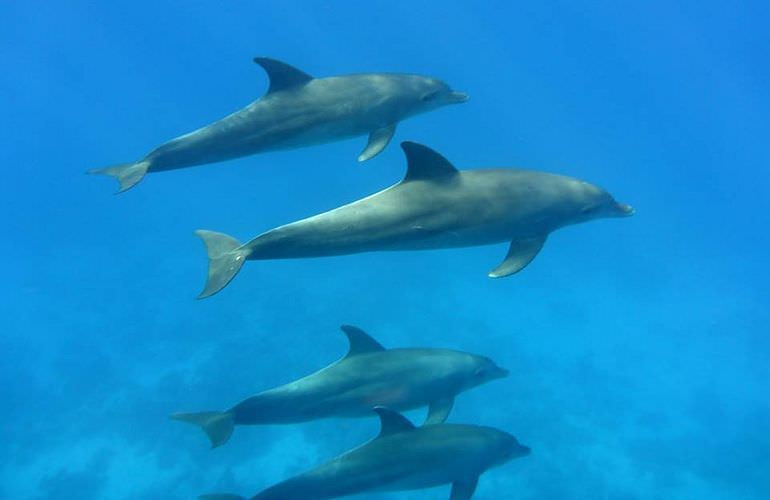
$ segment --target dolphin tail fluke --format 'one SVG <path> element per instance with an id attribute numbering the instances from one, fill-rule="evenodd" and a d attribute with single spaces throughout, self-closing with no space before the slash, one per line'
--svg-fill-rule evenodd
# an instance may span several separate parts
<path id="1" fill-rule="evenodd" d="M 117 193 L 126 191 L 140 182 L 147 172 L 150 166 L 150 161 L 141 161 L 133 163 L 117 165 L 109 167 L 97 169 L 92 169 L 86 172 L 89 174 L 96 174 L 112 176 L 118 180 L 120 187 Z"/>
<path id="2" fill-rule="evenodd" d="M 247 500 L 246 498 L 238 495 L 232 494 L 205 494 L 198 497 L 199 500 Z"/>
<path id="3" fill-rule="evenodd" d="M 198 230 L 194 233 L 202 239 L 206 247 L 209 261 L 207 281 L 203 290 L 198 297 L 199 299 L 208 297 L 218 292 L 228 284 L 240 270 L 250 251 L 243 248 L 240 242 L 226 234 L 204 230 Z"/>
<path id="4" fill-rule="evenodd" d="M 234 429 L 234 423 L 232 415 L 228 412 L 221 412 L 215 411 L 213 412 L 185 413 L 176 413 L 171 415 L 170 418 L 199 426 L 206 434 L 210 440 L 213 449 L 226 443 L 232 434 Z"/>

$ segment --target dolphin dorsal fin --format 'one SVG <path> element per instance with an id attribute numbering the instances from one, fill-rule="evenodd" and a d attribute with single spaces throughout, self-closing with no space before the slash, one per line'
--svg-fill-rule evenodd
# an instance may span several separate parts
<path id="1" fill-rule="evenodd" d="M 268 74 L 269 84 L 268 94 L 279 91 L 302 85 L 313 79 L 313 77 L 302 71 L 292 66 L 280 61 L 274 59 L 263 57 L 255 57 L 254 62 L 260 65 Z"/>
<path id="2" fill-rule="evenodd" d="M 407 172 L 403 181 L 406 182 L 413 180 L 427 180 L 447 177 L 456 174 L 458 171 L 449 161 L 440 154 L 424 145 L 408 141 L 401 142 L 401 146 L 406 156 L 407 162 Z"/>
<path id="3" fill-rule="evenodd" d="M 345 334 L 349 341 L 349 350 L 345 358 L 365 353 L 384 351 L 386 350 L 382 345 L 362 330 L 354 326 L 348 325 L 342 325 L 341 329 Z"/>
<path id="4" fill-rule="evenodd" d="M 379 438 L 393 434 L 410 431 L 416 428 L 406 417 L 397 412 L 381 406 L 376 406 L 374 410 L 380 418 L 381 424 L 381 429 L 377 438 Z"/>

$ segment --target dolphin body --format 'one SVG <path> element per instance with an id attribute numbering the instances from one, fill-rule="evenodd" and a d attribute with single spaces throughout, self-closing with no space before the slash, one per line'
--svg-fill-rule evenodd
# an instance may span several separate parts
<path id="1" fill-rule="evenodd" d="M 343 324 L 342 329 L 349 341 L 350 346 L 347 355 L 338 361 L 306 377 L 248 398 L 225 411 L 173 414 L 171 418 L 200 426 L 208 436 L 213 448 L 222 445 L 229 439 L 236 425 L 294 423 L 329 417 L 368 417 L 375 406 L 386 405 L 397 410 L 407 410 L 429 405 L 427 424 L 443 423 L 451 411 L 455 396 L 461 392 L 492 380 L 508 376 L 508 371 L 501 368 L 488 358 L 468 353 L 445 349 L 411 348 L 387 349 L 359 328 Z"/>
<path id="2" fill-rule="evenodd" d="M 444 424 L 416 427 L 400 414 L 378 406 L 375 410 L 381 419 L 381 431 L 376 438 L 304 473 L 272 486 L 253 496 L 250 500 L 285 500 L 289 499 L 320 500 L 341 497 L 365 492 L 410 490 L 433 487 L 448 483 L 453 484 L 449 500 L 468 500 L 472 498 L 480 475 L 488 469 L 529 454 L 531 449 L 520 444 L 514 436 L 494 428 L 470 425 Z M 229 494 L 200 495 L 200 500 L 246 500 L 240 496 Z"/>
<path id="3" fill-rule="evenodd" d="M 207 283 L 198 298 L 210 297 L 228 284 L 247 260 L 298 258 L 328 256 L 372 251 L 432 249 L 484 245 L 509 241 L 510 247 L 504 260 L 487 275 L 493 278 L 508 276 L 526 267 L 539 252 L 551 232 L 564 226 L 604 217 L 619 217 L 633 215 L 633 207 L 615 201 L 613 197 L 601 188 L 574 178 L 536 171 L 516 169 L 483 169 L 459 171 L 441 155 L 425 146 L 405 141 L 402 145 L 407 161 L 407 173 L 402 181 L 380 192 L 330 211 L 270 230 L 243 244 L 225 234 L 203 230 L 196 231 L 206 245 L 209 261 Z"/>
<path id="4" fill-rule="evenodd" d="M 266 151 L 295 148 L 334 141 L 369 133 L 369 141 L 357 160 L 363 162 L 379 154 L 391 140 L 398 122 L 413 115 L 429 111 L 448 104 L 466 102 L 467 94 L 452 91 L 446 83 L 434 78 L 410 74 L 371 73 L 319 78 L 315 78 L 285 63 L 273 59 L 258 57 L 253 60 L 265 69 L 270 80 L 268 93 L 244 108 L 216 122 L 162 144 L 138 162 L 91 170 L 87 173 L 108 175 L 118 178 L 121 192 L 133 187 L 149 172 L 169 170 L 222 161 Z"/>

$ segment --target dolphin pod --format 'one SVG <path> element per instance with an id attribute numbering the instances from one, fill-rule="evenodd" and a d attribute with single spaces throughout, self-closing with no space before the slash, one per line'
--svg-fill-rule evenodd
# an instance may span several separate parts
<path id="1" fill-rule="evenodd" d="M 395 491 L 427 488 L 451 483 L 450 500 L 470 500 L 474 494 L 480 475 L 489 469 L 530 453 L 530 449 L 510 434 L 493 428 L 471 425 L 445 424 L 426 425 L 418 428 L 397 412 L 380 407 L 373 408 L 381 420 L 381 432 L 372 440 L 306 472 L 270 487 L 253 496 L 250 500 L 321 500 L 374 491 Z M 200 500 L 233 500 L 246 498 L 230 494 L 209 494 L 200 496 Z"/>
<path id="2" fill-rule="evenodd" d="M 294 423 L 329 417 L 370 417 L 373 406 L 385 406 L 394 410 L 407 410 L 429 405 L 426 424 L 444 423 L 449 414 L 457 394 L 492 380 L 507 376 L 508 372 L 486 357 L 445 349 L 387 349 L 359 328 L 344 324 L 341 328 L 349 342 L 349 350 L 342 359 L 306 377 L 248 398 L 225 411 L 173 414 L 171 418 L 200 426 L 208 436 L 213 448 L 222 445 L 229 439 L 235 425 Z"/>
<path id="3" fill-rule="evenodd" d="M 379 417 L 382 429 L 376 438 L 301 474 L 274 485 L 251 497 L 255 500 L 319 500 L 375 491 L 401 491 L 451 484 L 450 500 L 471 500 L 482 472 L 531 452 L 512 435 L 490 427 L 445 423 L 459 394 L 489 381 L 505 377 L 509 373 L 487 357 L 448 349 L 426 348 L 386 348 L 357 327 L 342 325 L 350 347 L 344 357 L 310 375 L 249 397 L 226 410 L 173 414 L 170 418 L 199 426 L 215 448 L 227 442 L 237 425 L 284 424 L 334 417 Z M 616 201 L 607 191 L 581 180 L 545 172 L 508 168 L 459 170 L 438 152 L 415 142 L 401 142 L 407 165 L 404 179 L 385 190 L 320 214 L 269 230 L 244 244 L 225 234 L 204 230 L 195 231 L 205 244 L 208 257 L 208 274 L 200 299 L 216 294 L 232 280 L 247 260 L 306 258 L 369 252 L 438 249 L 509 243 L 508 253 L 487 275 L 492 278 L 507 277 L 524 269 L 538 254 L 550 233 L 562 227 L 599 218 L 631 216 L 634 208 Z M 377 155 L 389 144 L 400 120 L 450 104 L 465 102 L 468 96 L 431 77 L 409 74 L 375 73 L 316 78 L 276 59 L 260 57 L 254 59 L 267 73 L 270 85 L 266 94 L 244 108 L 216 122 L 162 144 L 136 162 L 88 171 L 117 178 L 120 193 L 136 185 L 148 173 L 218 162 L 272 150 L 297 148 L 368 134 L 368 142 L 358 158 L 361 163 Z M 428 406 L 425 422 L 418 428 L 397 412 Z M 207 494 L 200 500 L 243 500 L 238 494 Z"/>
<path id="4" fill-rule="evenodd" d="M 561 227 L 603 217 L 625 217 L 635 213 L 632 207 L 618 202 L 603 189 L 578 179 L 542 172 L 517 169 L 490 169 L 458 170 L 445 158 L 428 147 L 412 142 L 403 142 L 402 147 L 406 155 L 407 171 L 402 181 L 382 191 L 338 208 L 270 230 L 243 244 L 226 234 L 204 230 L 195 231 L 205 242 L 209 261 L 207 282 L 199 298 L 209 297 L 224 288 L 238 272 L 246 260 L 281 259 L 330 256 L 372 251 L 433 249 L 474 246 L 510 242 L 508 253 L 500 264 L 487 274 L 493 278 L 505 277 L 520 271 L 534 259 L 551 232 Z"/>
<path id="5" fill-rule="evenodd" d="M 335 141 L 369 133 L 368 143 L 358 157 L 359 163 L 378 155 L 389 144 L 399 121 L 414 115 L 432 110 L 445 105 L 464 102 L 469 98 L 465 93 L 453 91 L 446 83 L 431 77 L 409 74 L 374 73 L 317 78 L 278 60 L 258 56 L 253 60 L 265 70 L 269 78 L 269 88 L 266 94 L 242 109 L 216 122 L 162 144 L 137 162 L 91 170 L 87 173 L 109 175 L 118 180 L 122 192 L 136 185 L 147 172 L 163 171 L 222 161 L 273 150 L 290 149 Z"/>

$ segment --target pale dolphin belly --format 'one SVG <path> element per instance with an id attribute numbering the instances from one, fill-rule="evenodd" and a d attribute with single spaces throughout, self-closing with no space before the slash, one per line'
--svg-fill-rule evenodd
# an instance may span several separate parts
<path id="1" fill-rule="evenodd" d="M 417 436 L 404 435 L 371 441 L 307 472 L 271 487 L 254 497 L 255 500 L 264 500 L 298 498 L 305 500 L 316 500 L 339 497 L 360 493 L 380 491 L 395 491 L 427 488 L 450 483 L 474 470 L 473 458 L 469 461 L 463 448 L 442 437 L 443 431 L 439 428 L 435 438 L 430 437 L 432 429 L 422 428 L 428 431 Z"/>
<path id="2" fill-rule="evenodd" d="M 256 115 L 265 111 L 258 104 L 254 110 L 244 110 L 219 122 L 172 140 L 158 147 L 147 156 L 152 165 L 151 170 L 160 171 L 218 162 L 264 152 L 319 144 L 366 134 L 372 129 L 370 124 L 345 118 L 334 122 L 325 122 L 321 116 L 314 117 L 309 113 L 302 116 L 273 116 L 268 119 Z"/>
<path id="3" fill-rule="evenodd" d="M 388 234 L 350 233 L 341 238 L 310 231 L 304 234 L 282 235 L 280 231 L 267 233 L 261 237 L 261 241 L 255 242 L 254 251 L 248 258 L 252 260 L 300 258 L 334 256 L 376 251 L 394 251 L 423 250 L 477 246 L 510 241 L 514 232 L 512 226 L 503 224 L 484 226 L 468 229 L 438 231 L 416 224 Z"/>
<path id="4" fill-rule="evenodd" d="M 498 194 L 499 187 L 485 185 L 486 178 L 464 174 L 466 178 L 460 180 L 456 186 L 438 190 L 434 187 L 411 184 L 399 184 L 367 198 L 315 216 L 268 231 L 245 245 L 253 252 L 247 257 L 254 260 L 317 257 L 376 251 L 422 250 L 486 245 L 550 231 L 538 217 L 536 204 L 519 201 L 521 197 L 511 196 L 509 190 Z"/>
<path id="5" fill-rule="evenodd" d="M 291 383 L 258 394 L 239 403 L 228 411 L 233 413 L 236 424 L 244 425 L 268 423 L 285 423 L 300 422 L 329 417 L 358 417 L 371 416 L 371 409 L 376 406 L 384 406 L 403 411 L 422 407 L 442 398 L 454 396 L 462 390 L 460 386 L 445 380 L 438 371 L 436 358 L 445 351 L 412 349 L 407 350 L 393 349 L 384 352 L 341 361 Z"/>
<path id="6" fill-rule="evenodd" d="M 300 89 L 262 97 L 248 106 L 212 124 L 174 139 L 158 147 L 145 158 L 151 162 L 150 170 L 159 171 L 217 162 L 268 151 L 294 148 L 325 143 L 366 134 L 406 117 L 407 113 L 398 108 L 396 96 L 386 95 L 362 76 L 359 83 L 350 79 L 331 78 L 311 82 Z"/>

